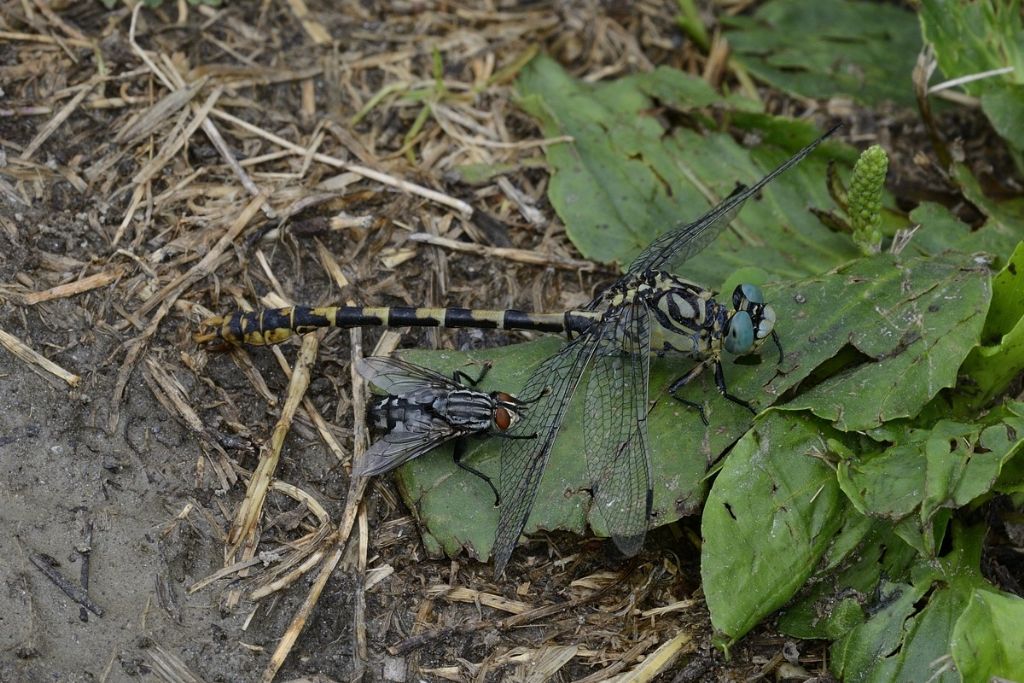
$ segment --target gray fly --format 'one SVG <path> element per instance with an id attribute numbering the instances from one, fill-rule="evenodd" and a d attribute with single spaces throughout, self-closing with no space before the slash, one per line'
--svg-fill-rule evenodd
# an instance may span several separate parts
<path id="1" fill-rule="evenodd" d="M 489 477 L 462 461 L 465 449 L 464 437 L 474 435 L 494 435 L 512 438 L 533 438 L 533 434 L 513 436 L 507 433 L 522 417 L 530 401 L 523 401 L 506 392 L 483 392 L 473 388 L 485 377 L 491 366 L 486 362 L 476 379 L 459 369 L 449 378 L 432 370 L 396 358 L 377 356 L 357 359 L 356 369 L 367 381 L 388 394 L 368 406 L 368 423 L 383 435 L 371 446 L 353 474 L 359 476 L 371 476 L 387 472 L 449 441 L 456 440 L 453 456 L 455 464 L 485 481 L 494 493 L 496 506 L 499 500 L 498 492 Z"/>

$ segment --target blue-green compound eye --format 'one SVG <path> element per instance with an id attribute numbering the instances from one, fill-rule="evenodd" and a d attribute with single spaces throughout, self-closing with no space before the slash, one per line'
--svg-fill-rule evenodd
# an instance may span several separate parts
<path id="1" fill-rule="evenodd" d="M 743 294 L 747 300 L 753 303 L 760 304 L 764 304 L 764 297 L 762 291 L 756 285 L 748 284 L 742 284 L 741 287 Z"/>
<path id="2" fill-rule="evenodd" d="M 725 349 L 732 354 L 741 355 L 751 350 L 754 340 L 754 332 L 751 316 L 745 311 L 741 311 L 734 314 L 730 320 L 729 327 L 724 343 Z"/>

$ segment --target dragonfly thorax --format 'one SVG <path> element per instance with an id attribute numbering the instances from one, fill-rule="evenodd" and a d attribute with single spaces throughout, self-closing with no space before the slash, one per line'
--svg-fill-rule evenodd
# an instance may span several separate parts
<path id="1" fill-rule="evenodd" d="M 651 315 L 651 351 L 659 354 L 678 353 L 697 359 L 703 359 L 712 353 L 714 340 L 720 337 L 727 318 L 727 310 L 715 300 L 712 292 L 666 272 L 651 272 L 644 276 L 648 286 L 638 294 L 644 300 Z"/>
<path id="2" fill-rule="evenodd" d="M 735 355 L 744 355 L 757 349 L 772 333 L 776 318 L 774 310 L 765 303 L 761 290 L 754 285 L 742 284 L 733 291 L 732 310 L 715 300 L 713 292 L 664 271 L 650 271 L 639 275 L 622 291 L 614 293 L 609 306 L 622 305 L 628 301 L 642 301 L 651 313 L 651 351 L 658 354 L 679 353 L 699 360 L 720 354 L 723 350 Z"/>

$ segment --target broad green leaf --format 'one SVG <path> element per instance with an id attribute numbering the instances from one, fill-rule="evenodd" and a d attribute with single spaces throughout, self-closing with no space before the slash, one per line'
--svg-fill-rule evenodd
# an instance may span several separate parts
<path id="1" fill-rule="evenodd" d="M 730 193 L 738 182 L 754 182 L 814 137 L 814 130 L 788 127 L 787 148 L 763 146 L 751 153 L 725 134 L 701 135 L 685 128 L 668 131 L 655 115 L 657 102 L 689 111 L 719 100 L 704 82 L 666 68 L 597 85 L 574 80 L 550 59 L 536 58 L 522 71 L 518 84 L 522 96 L 521 105 L 540 121 L 546 137 L 570 135 L 574 142 L 547 146 L 546 155 L 553 172 L 548 195 L 575 246 L 589 259 L 626 265 L 656 237 L 683 222 L 694 220 Z M 823 162 L 812 156 L 767 187 L 760 200 L 750 200 L 731 227 L 704 252 L 685 265 L 686 277 L 711 286 L 717 286 L 737 267 L 756 263 L 775 279 L 801 277 L 827 269 L 857 254 L 849 240 L 826 229 L 807 209 L 811 205 L 829 209 Z"/>
<path id="2" fill-rule="evenodd" d="M 1006 261 L 1006 265 L 993 279 L 993 294 L 983 334 L 984 340 L 996 340 L 1014 330 L 1024 317 L 1024 241 L 1017 243 L 1015 250 Z"/>
<path id="3" fill-rule="evenodd" d="M 879 607 L 864 624 L 854 628 L 843 638 L 836 642 L 831 649 L 831 667 L 834 673 L 846 681 L 856 683 L 872 680 L 873 668 L 879 665 L 899 647 L 903 632 L 904 622 L 914 613 L 914 605 L 926 591 L 903 583 L 893 583 L 886 580 L 881 583 L 878 592 Z"/>
<path id="4" fill-rule="evenodd" d="M 853 629 L 867 620 L 866 608 L 870 608 L 882 581 L 904 576 L 916 557 L 914 550 L 899 539 L 889 528 L 888 523 L 873 521 L 848 507 L 846 525 L 834 538 L 822 561 L 805 584 L 805 589 L 795 601 L 781 610 L 778 622 L 779 629 L 794 637 L 839 639 L 844 637 Z"/>
<path id="5" fill-rule="evenodd" d="M 976 588 L 986 585 L 979 572 L 980 552 L 983 528 L 963 529 L 957 525 L 954 534 L 954 550 L 937 562 L 924 562 L 918 565 L 909 584 L 883 582 L 871 617 L 834 644 L 831 650 L 833 672 L 847 682 L 920 681 L 946 681 L 956 683 L 962 680 L 954 667 L 951 652 L 954 629 Z"/>
<path id="6" fill-rule="evenodd" d="M 951 175 L 966 198 L 988 216 L 984 227 L 971 235 L 977 235 L 979 241 L 972 247 L 964 244 L 964 251 L 983 250 L 996 258 L 994 266 L 1001 269 L 1005 264 L 1005 259 L 1014 249 L 1020 240 L 1024 226 L 1024 198 L 1001 200 L 992 199 L 985 195 L 979 182 L 963 164 L 955 164 Z"/>
<path id="7" fill-rule="evenodd" d="M 958 683 L 962 680 L 954 668 L 949 651 L 950 633 L 966 602 L 961 593 L 948 589 L 938 589 L 930 595 L 925 609 L 906 620 L 899 650 L 880 660 L 865 670 L 854 669 L 848 672 L 844 680 L 852 682 L 861 680 L 881 683 L 891 681 L 929 680 L 938 683 Z"/>
<path id="8" fill-rule="evenodd" d="M 971 81 L 960 86 L 967 92 L 981 99 L 982 109 L 1000 135 L 1010 143 L 1012 152 L 1019 168 L 1024 161 L 1024 42 L 1024 35 L 1019 0 L 980 0 L 973 2 L 954 0 L 922 0 L 919 16 L 923 35 L 934 51 L 938 63 L 947 78 L 952 79 L 1009 67 L 1009 72 Z"/>
<path id="9" fill-rule="evenodd" d="M 773 382 L 768 391 L 777 387 L 781 393 L 848 345 L 847 364 L 783 406 L 788 410 L 809 410 L 831 421 L 841 430 L 866 430 L 896 418 L 914 416 L 942 388 L 954 386 L 959 366 L 978 340 L 991 293 L 986 269 L 961 256 L 910 259 L 903 261 L 882 255 L 850 263 L 826 275 L 785 286 L 775 301 L 795 300 L 812 304 L 819 314 L 808 310 L 780 318 L 779 332 L 788 346 L 797 348 L 797 355 L 784 366 L 785 373 Z"/>
<path id="10" fill-rule="evenodd" d="M 988 118 L 996 132 L 1012 146 L 1017 152 L 1018 166 L 1020 161 L 1020 151 L 1024 149 L 1024 84 L 1020 83 L 1007 84 L 1001 88 L 994 88 L 987 91 L 981 97 L 982 110 Z M 1020 37 L 1024 40 L 1024 34 Z"/>
<path id="11" fill-rule="evenodd" d="M 967 93 L 978 96 L 1007 82 L 1024 83 L 1024 29 L 1022 29 L 1019 0 L 982 0 L 974 2 L 962 2 L 958 0 L 922 0 L 919 12 L 921 30 L 924 38 L 933 48 L 940 67 L 948 79 L 957 78 L 1009 66 L 1015 68 L 1010 73 L 994 78 L 971 81 L 962 86 Z"/>
<path id="12" fill-rule="evenodd" d="M 804 97 L 823 99 L 846 95 L 868 105 L 887 100 L 910 106 L 914 103 L 911 77 L 921 40 L 914 14 L 894 6 L 868 2 L 800 0 L 766 2 L 750 17 L 723 17 L 723 23 L 729 30 L 725 33 L 736 59 L 756 77 L 778 88 Z"/>
<path id="13" fill-rule="evenodd" d="M 978 588 L 973 591 L 954 628 L 951 646 L 952 657 L 965 681 L 988 681 L 998 677 L 1002 679 L 1020 681 L 1024 679 L 1024 601 L 1018 596 L 999 593 L 990 589 Z"/>
<path id="14" fill-rule="evenodd" d="M 839 463 L 837 472 L 839 484 L 851 502 L 861 514 L 898 521 L 912 514 L 922 502 L 924 477 L 921 448 L 923 444 L 913 443 L 908 445 L 895 446 L 874 456 L 845 460 Z"/>
<path id="15" fill-rule="evenodd" d="M 975 230 L 961 221 L 943 205 L 924 201 L 909 214 L 911 224 L 919 226 L 902 254 L 939 255 L 949 250 L 967 253 L 979 253 L 992 259 L 997 264 L 1004 263 L 1007 255 L 1020 240 L 1020 226 L 1014 228 L 1003 224 L 998 220 L 990 219 L 981 227 Z"/>
<path id="16" fill-rule="evenodd" d="M 1002 393 L 1024 370 L 1024 241 L 1008 259 L 1006 266 L 996 277 L 993 283 L 993 299 L 984 331 L 985 343 L 975 348 L 963 364 L 962 373 L 971 379 L 955 399 L 960 410 L 975 410 L 986 405 L 996 396 Z"/>
<path id="17" fill-rule="evenodd" d="M 731 638 L 741 637 L 761 619 L 788 601 L 809 577 L 843 522 L 842 501 L 832 470 L 821 460 L 827 451 L 825 436 L 833 430 L 814 418 L 770 411 L 737 443 L 711 488 L 702 520 L 702 582 L 713 626 Z"/>
<path id="18" fill-rule="evenodd" d="M 1024 448 L 1024 404 L 1011 403 L 986 415 L 981 421 L 966 423 L 943 420 L 929 429 L 910 430 L 898 443 L 883 451 L 843 459 L 837 466 L 838 481 L 843 491 L 861 514 L 892 522 L 907 521 L 900 535 L 929 554 L 935 546 L 933 519 L 936 514 L 965 506 L 991 491 L 1007 462 Z"/>

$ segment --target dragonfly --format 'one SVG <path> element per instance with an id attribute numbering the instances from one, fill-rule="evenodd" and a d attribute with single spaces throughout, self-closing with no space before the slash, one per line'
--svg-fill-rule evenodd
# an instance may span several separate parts
<path id="1" fill-rule="evenodd" d="M 386 393 L 368 406 L 368 420 L 371 426 L 382 433 L 381 438 L 374 442 L 353 472 L 354 476 L 371 476 L 385 473 L 454 439 L 453 460 L 458 467 L 478 477 L 486 483 L 494 494 L 496 507 L 500 501 L 500 496 L 490 477 L 463 461 L 466 436 L 491 434 L 514 439 L 536 438 L 536 435 L 512 435 L 509 431 L 523 416 L 529 404 L 536 402 L 543 394 L 532 400 L 521 400 L 509 393 L 500 391 L 484 392 L 475 389 L 493 366 L 487 361 L 475 379 L 462 370 L 455 370 L 451 378 L 424 367 L 394 357 L 373 356 L 356 359 L 356 369 L 363 378 Z"/>
<path id="2" fill-rule="evenodd" d="M 531 313 L 515 310 L 480 310 L 460 308 L 374 307 L 292 307 L 245 312 L 205 320 L 195 340 L 212 344 L 274 344 L 323 327 L 404 326 L 530 330 L 565 333 L 570 341 L 538 366 L 526 381 L 522 395 L 544 395 L 509 431 L 514 436 L 529 435 L 537 438 L 505 440 L 501 448 L 499 487 L 501 502 L 493 549 L 496 577 L 501 575 L 527 523 L 555 438 L 576 390 L 586 375 L 584 420 L 585 454 L 592 502 L 617 548 L 626 556 L 638 554 L 647 531 L 653 502 L 647 431 L 649 355 L 679 354 L 697 363 L 669 386 L 668 394 L 704 414 L 702 407 L 676 394 L 707 368 L 713 368 L 715 385 L 723 397 L 754 412 L 748 402 L 728 392 L 722 364 L 723 353 L 738 357 L 756 353 L 769 337 L 778 345 L 780 363 L 784 355 L 775 326 L 776 314 L 756 285 L 740 284 L 732 291 L 731 306 L 716 301 L 715 293 L 671 273 L 710 244 L 727 227 L 748 199 L 802 160 L 840 127 L 836 125 L 749 187 L 742 185 L 697 220 L 681 223 L 655 239 L 635 258 L 623 275 L 583 307 L 561 313 Z"/>

